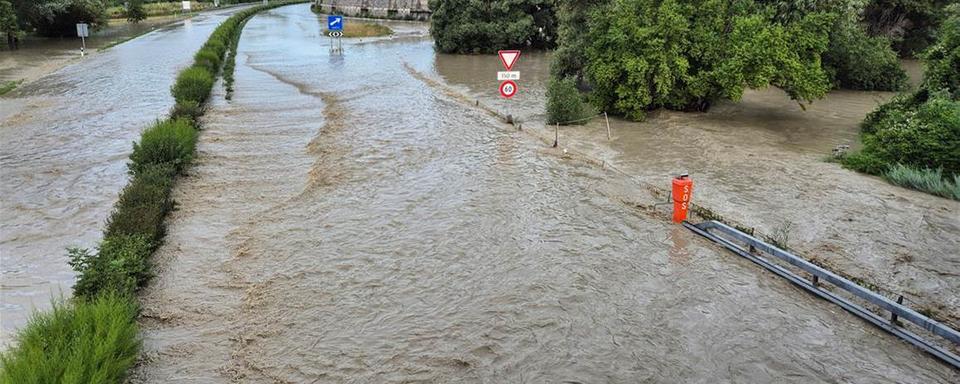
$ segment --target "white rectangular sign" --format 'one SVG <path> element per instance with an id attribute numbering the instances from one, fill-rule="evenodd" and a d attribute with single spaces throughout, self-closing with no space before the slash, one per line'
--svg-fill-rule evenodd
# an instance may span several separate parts
<path id="1" fill-rule="evenodd" d="M 88 24 L 84 23 L 78 23 L 77 25 L 76 23 L 77 33 L 78 37 L 89 37 L 89 31 Z"/>
<path id="2" fill-rule="evenodd" d="M 518 71 L 500 71 L 497 73 L 497 77 L 498 81 L 513 80 L 519 80 L 520 78 L 520 72 Z"/>
<path id="3" fill-rule="evenodd" d="M 191 2 L 189 1 L 182 1 L 182 9 L 185 11 L 190 11 L 191 9 Z"/>

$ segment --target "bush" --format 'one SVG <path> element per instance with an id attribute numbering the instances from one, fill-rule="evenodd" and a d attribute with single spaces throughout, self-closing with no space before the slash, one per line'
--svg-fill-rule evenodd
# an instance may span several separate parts
<path id="1" fill-rule="evenodd" d="M 951 181 L 943 177 L 942 169 L 915 169 L 898 163 L 883 174 L 884 178 L 893 184 L 956 200 L 960 200 L 960 175 L 954 175 Z"/>
<path id="2" fill-rule="evenodd" d="M 128 8 L 125 15 L 127 20 L 130 22 L 137 23 L 147 18 L 146 12 L 143 5 L 143 0 L 131 0 L 128 4 Z"/>
<path id="3" fill-rule="evenodd" d="M 123 189 L 113 212 L 108 220 L 105 232 L 105 237 L 117 237 L 125 235 L 139 235 L 151 242 L 158 243 L 164 234 L 163 220 L 167 212 L 171 210 L 173 205 L 170 195 L 174 170 L 170 164 L 146 166 L 137 172 L 129 184 Z"/>
<path id="4" fill-rule="evenodd" d="M 201 104 L 207 99 L 213 86 L 214 80 L 214 74 L 207 69 L 201 66 L 193 66 L 181 72 L 178 76 L 172 89 L 172 93 L 177 103 L 189 101 L 195 102 Z"/>
<path id="5" fill-rule="evenodd" d="M 197 52 L 194 57 L 195 61 L 194 65 L 206 69 L 209 73 L 216 74 L 219 70 L 221 58 L 214 50 L 205 48 Z"/>
<path id="6" fill-rule="evenodd" d="M 562 79 L 552 79 L 548 87 L 547 94 L 547 123 L 550 124 L 560 123 L 562 125 L 571 123 L 578 124 L 582 124 L 586 122 L 588 118 L 594 115 L 592 108 L 584 102 L 576 86 L 574 78 L 566 78 Z"/>
<path id="7" fill-rule="evenodd" d="M 862 151 L 860 152 L 850 154 L 842 158 L 841 163 L 846 168 L 860 172 L 876 175 L 882 175 L 889 167 L 888 163 L 872 154 Z"/>
<path id="8" fill-rule="evenodd" d="M 949 175 L 960 174 L 960 102 L 949 100 L 943 93 L 935 95 L 915 109 L 898 109 L 890 110 L 870 128 L 872 133 L 863 135 L 864 151 L 890 165 L 902 164 L 917 168 L 926 168 L 930 169 L 941 168 Z"/>
<path id="9" fill-rule="evenodd" d="M 864 90 L 896 91 L 904 89 L 907 84 L 908 78 L 905 72 L 901 67 L 897 56 L 890 47 L 890 41 L 886 38 L 868 36 L 860 24 L 852 23 L 841 23 L 830 35 L 830 44 L 828 49 L 822 57 L 824 67 L 833 79 L 836 86 L 847 89 Z"/>
<path id="10" fill-rule="evenodd" d="M 954 100 L 960 99 L 960 4 L 949 7 L 956 15 L 946 20 L 940 30 L 938 42 L 932 46 L 922 55 L 925 65 L 924 81 L 922 86 L 929 91 L 941 91 L 946 90 Z"/>
<path id="11" fill-rule="evenodd" d="M 191 101 L 177 102 L 170 112 L 170 118 L 174 120 L 187 119 L 196 122 L 204 112 L 204 108 L 198 103 Z"/>
<path id="12" fill-rule="evenodd" d="M 78 273 L 78 279 L 73 288 L 75 296 L 88 298 L 92 298 L 103 292 L 114 292 L 120 294 L 133 294 L 151 277 L 149 257 L 153 249 L 152 243 L 143 235 L 120 235 L 105 238 L 101 243 L 97 253 L 91 253 L 88 249 L 71 248 L 67 250 L 70 258 L 69 265 Z"/>
<path id="13" fill-rule="evenodd" d="M 71 384 L 102 383 L 123 383 L 128 369 L 134 365 L 141 343 L 137 335 L 138 328 L 135 319 L 138 309 L 132 297 L 109 294 L 88 301 L 78 300 L 69 303 L 55 302 L 51 312 L 34 314 L 26 326 L 20 329 L 10 349 L 0 355 L 0 384 L 62 383 Z"/>
<path id="14" fill-rule="evenodd" d="M 197 133 L 191 121 L 186 119 L 178 119 L 176 120 L 167 120 L 158 122 L 143 132 L 139 143 L 134 143 L 133 151 L 130 156 L 131 162 L 128 166 L 132 172 L 136 173 L 146 166 L 167 164 L 172 166 L 176 171 L 180 171 L 191 159 L 195 149 L 197 137 Z"/>

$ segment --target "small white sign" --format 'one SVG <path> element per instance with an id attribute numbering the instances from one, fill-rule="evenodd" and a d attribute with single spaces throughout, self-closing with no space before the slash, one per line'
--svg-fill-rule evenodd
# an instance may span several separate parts
<path id="1" fill-rule="evenodd" d="M 498 81 L 513 80 L 520 80 L 520 72 L 518 71 L 500 71 L 497 73 L 497 77 Z"/>
<path id="2" fill-rule="evenodd" d="M 89 37 L 89 28 L 88 24 L 84 23 L 78 23 L 77 25 L 76 23 L 77 33 L 78 37 L 83 37 L 81 38 Z"/>
<path id="3" fill-rule="evenodd" d="M 185 11 L 190 11 L 191 9 L 191 2 L 189 1 L 182 1 L 182 9 Z"/>

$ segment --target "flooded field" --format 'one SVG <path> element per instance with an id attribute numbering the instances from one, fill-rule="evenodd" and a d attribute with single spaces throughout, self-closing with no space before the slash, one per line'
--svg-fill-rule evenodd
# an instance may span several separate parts
<path id="1" fill-rule="evenodd" d="M 132 382 L 227 382 L 488 383 L 779 382 L 946 383 L 960 381 L 960 374 L 914 348 L 801 291 L 659 217 L 631 208 L 632 202 L 654 202 L 636 183 L 599 168 L 564 160 L 526 132 L 518 132 L 458 96 L 435 86 L 439 80 L 465 92 L 481 82 L 494 93 L 495 58 L 437 56 L 422 24 L 394 23 L 402 38 L 344 42 L 346 55 L 330 55 L 318 21 L 305 5 L 278 8 L 252 18 L 240 42 L 234 99 L 228 102 L 216 94 L 201 137 L 198 160 L 175 190 L 179 208 L 170 218 L 168 239 L 157 255 L 158 276 L 142 295 L 145 354 Z M 511 112 L 533 122 L 542 107 L 525 106 Z M 548 57 L 532 55 L 520 59 L 546 64 Z"/>
<path id="2" fill-rule="evenodd" d="M 193 54 L 217 25 L 233 11 L 207 14 L 176 24 L 87 58 L 21 88 L 0 100 L 0 213 L 0 224 L 0 346 L 6 345 L 15 329 L 24 323 L 32 310 L 49 308 L 51 296 L 69 295 L 74 277 L 68 265 L 65 248 L 69 246 L 89 247 L 95 245 L 119 191 L 126 182 L 126 162 L 132 143 L 151 122 L 166 115 L 173 102 L 169 89 L 178 70 L 191 62 Z M 26 49 L 15 53 L 29 56 L 33 54 Z"/>

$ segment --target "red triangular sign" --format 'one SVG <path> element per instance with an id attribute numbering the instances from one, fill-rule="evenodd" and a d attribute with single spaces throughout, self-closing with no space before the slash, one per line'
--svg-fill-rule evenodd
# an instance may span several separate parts
<path id="1" fill-rule="evenodd" d="M 521 54 L 521 50 L 500 50 L 498 52 L 500 59 L 507 71 L 511 70 L 518 60 Z"/>

